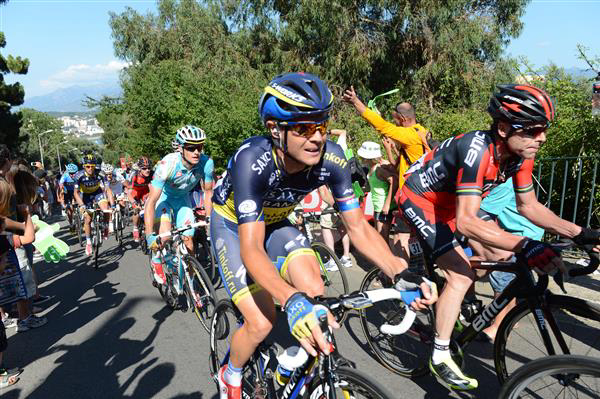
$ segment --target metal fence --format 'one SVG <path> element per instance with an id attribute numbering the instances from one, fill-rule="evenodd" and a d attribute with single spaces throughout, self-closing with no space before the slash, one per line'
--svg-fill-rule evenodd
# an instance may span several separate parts
<path id="1" fill-rule="evenodd" d="M 600 227 L 600 221 L 597 204 L 600 196 L 596 189 L 600 156 L 581 156 L 575 157 L 543 158 L 536 161 L 534 176 L 537 180 L 536 193 L 538 200 L 544 204 L 562 218 L 569 220 L 579 225 L 590 227 Z"/>

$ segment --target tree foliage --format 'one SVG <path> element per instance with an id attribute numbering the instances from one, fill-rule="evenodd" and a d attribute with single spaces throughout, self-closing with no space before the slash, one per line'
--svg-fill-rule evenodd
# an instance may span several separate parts
<path id="1" fill-rule="evenodd" d="M 0 142 L 7 144 L 13 150 L 17 148 L 19 144 L 28 138 L 19 132 L 22 121 L 20 114 L 11 112 L 11 108 L 22 104 L 24 100 L 24 91 L 23 86 L 19 83 L 9 84 L 5 83 L 5 75 L 9 73 L 20 74 L 26 74 L 29 66 L 29 61 L 20 57 L 14 57 L 11 55 L 4 57 L 0 52 Z M 6 44 L 4 33 L 0 32 L 0 49 L 4 48 Z"/>
<path id="2" fill-rule="evenodd" d="M 454 0 L 447 2 L 426 1 L 350 0 L 327 2 L 318 1 L 226 0 L 201 3 L 190 0 L 161 0 L 156 14 L 142 15 L 131 9 L 119 14 L 111 14 L 110 20 L 116 56 L 131 63 L 122 75 L 123 101 L 118 104 L 101 103 L 99 123 L 109 132 L 105 138 L 109 152 L 119 149 L 135 156 L 143 154 L 159 157 L 168 152 L 175 130 L 185 124 L 196 124 L 208 132 L 207 150 L 221 166 L 243 139 L 264 132 L 255 109 L 262 87 L 275 75 L 286 71 L 301 70 L 318 74 L 329 82 L 336 96 L 335 127 L 348 127 L 354 138 L 368 137 L 374 133 L 352 111 L 338 102 L 344 87 L 354 83 L 364 98 L 394 87 L 402 89 L 394 100 L 410 100 L 446 133 L 450 124 L 473 123 L 478 121 L 455 110 L 454 121 L 444 113 L 449 109 L 477 109 L 490 94 L 496 82 L 510 81 L 513 62 L 502 57 L 502 49 L 509 39 L 517 35 L 522 27 L 520 20 L 527 0 L 482 1 Z"/>

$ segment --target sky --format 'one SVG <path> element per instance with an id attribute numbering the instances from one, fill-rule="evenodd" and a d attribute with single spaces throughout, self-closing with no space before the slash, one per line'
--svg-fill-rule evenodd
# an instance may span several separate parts
<path id="1" fill-rule="evenodd" d="M 118 73 L 126 65 L 123 61 L 115 58 L 110 29 L 108 25 L 109 11 L 120 13 L 128 6 L 142 13 L 156 12 L 156 2 L 152 0 L 10 0 L 7 4 L 0 6 L 0 31 L 5 33 L 7 46 L 0 51 L 4 56 L 8 54 L 29 58 L 31 65 L 27 75 L 6 75 L 7 82 L 19 81 L 25 86 L 26 98 L 47 94 L 57 89 L 75 85 L 81 86 L 118 81 Z M 540 67 L 551 62 L 563 67 L 587 69 L 587 65 L 577 58 L 576 44 L 581 44 L 589 48 L 589 55 L 600 58 L 600 0 L 533 0 L 528 5 L 523 19 L 524 28 L 520 36 L 512 41 L 506 49 L 507 55 L 516 56 L 525 55 L 533 65 Z"/>

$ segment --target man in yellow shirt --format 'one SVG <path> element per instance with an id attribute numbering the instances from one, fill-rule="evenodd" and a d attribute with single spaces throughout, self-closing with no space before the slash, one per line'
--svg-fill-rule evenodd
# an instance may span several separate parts
<path id="1" fill-rule="evenodd" d="M 364 103 L 358 98 L 352 86 L 343 93 L 343 100 L 353 106 L 359 115 L 372 125 L 379 133 L 393 140 L 400 151 L 400 156 L 398 162 L 398 190 L 396 196 L 396 201 L 405 181 L 404 175 L 410 166 L 424 154 L 430 150 L 427 140 L 428 130 L 416 122 L 416 115 L 413 107 L 408 103 L 398 103 L 392 113 L 394 124 L 385 120 L 377 113 L 366 107 Z M 408 241 L 410 237 L 410 229 L 401 217 L 396 219 L 396 229 L 400 236 L 401 245 L 408 256 Z"/>

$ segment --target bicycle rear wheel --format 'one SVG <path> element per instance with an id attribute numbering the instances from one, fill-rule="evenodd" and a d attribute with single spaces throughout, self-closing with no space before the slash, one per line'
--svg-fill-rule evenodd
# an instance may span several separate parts
<path id="1" fill-rule="evenodd" d="M 542 314 L 533 313 L 528 304 L 525 300 L 510 311 L 502 322 L 497 333 L 494 348 L 494 359 L 497 376 L 502 385 L 516 370 L 524 364 L 549 354 L 547 349 L 543 342 L 536 320 Z M 600 358 L 600 307 L 590 302 L 578 298 L 549 294 L 546 298 L 549 313 L 555 320 L 567 346 L 569 354 L 581 355 Z M 565 354 L 558 343 L 556 333 L 552 331 L 547 313 L 544 317 L 544 326 L 548 331 L 556 354 Z"/>
<path id="2" fill-rule="evenodd" d="M 200 263 L 195 258 L 190 255 L 186 255 L 183 260 L 184 266 L 188 265 L 188 270 L 191 281 L 191 287 L 186 279 L 185 283 L 188 299 L 190 306 L 194 311 L 194 313 L 206 331 L 210 332 L 210 321 L 214 312 L 217 300 L 216 293 L 208 276 Z"/>
<path id="3" fill-rule="evenodd" d="M 359 311 L 361 325 L 367 344 L 379 362 L 388 369 L 399 375 L 412 378 L 424 375 L 429 372 L 427 362 L 429 358 L 434 337 L 433 316 L 430 310 L 418 312 L 415 321 L 408 331 L 400 335 L 389 335 L 381 332 L 380 327 L 384 324 L 398 324 L 405 316 L 404 304 L 396 299 L 374 303 L 371 307 Z M 376 267 L 365 275 L 360 287 L 360 291 L 373 290 L 393 287 L 393 282 Z"/>
<path id="4" fill-rule="evenodd" d="M 368 399 L 390 399 L 397 397 L 388 392 L 389 391 L 365 374 L 355 369 L 344 367 L 340 367 L 335 370 L 334 386 L 336 398 Z M 319 377 L 312 380 L 309 387 L 302 398 L 328 398 L 332 397 L 331 386 L 328 382 L 324 381 Z"/>
<path id="5" fill-rule="evenodd" d="M 596 399 L 600 398 L 600 360 L 595 358 L 573 355 L 560 355 L 537 359 L 528 363 L 518 369 L 502 387 L 498 399 L 537 398 L 559 398 Z"/>

